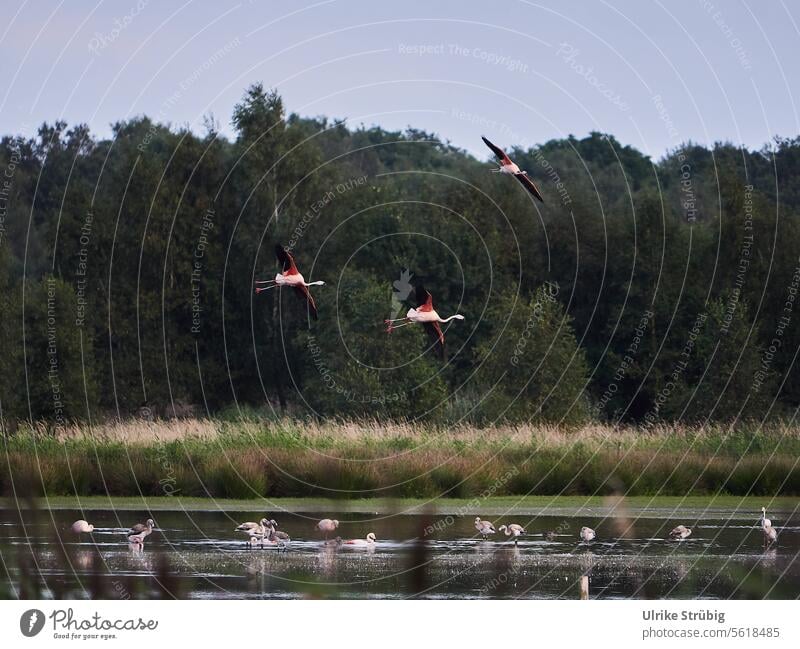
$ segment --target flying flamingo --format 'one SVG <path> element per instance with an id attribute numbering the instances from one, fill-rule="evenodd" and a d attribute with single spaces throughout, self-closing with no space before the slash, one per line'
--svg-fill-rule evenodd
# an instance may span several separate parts
<path id="1" fill-rule="evenodd" d="M 303 276 L 298 270 L 293 257 L 282 245 L 276 243 L 275 250 L 278 261 L 282 264 L 282 272 L 277 273 L 274 280 L 256 280 L 257 286 L 255 290 L 256 294 L 277 287 L 286 286 L 294 288 L 299 297 L 306 301 L 313 318 L 317 321 L 317 307 L 308 287 L 325 285 L 323 281 L 306 282 Z"/>
<path id="2" fill-rule="evenodd" d="M 444 350 L 445 338 L 439 323 L 446 323 L 452 320 L 464 320 L 464 315 L 456 314 L 444 319 L 437 313 L 433 306 L 432 295 L 421 285 L 416 288 L 416 298 L 419 306 L 408 310 L 406 317 L 392 320 L 388 319 L 384 321 L 387 326 L 387 334 L 396 329 L 414 323 L 421 323 L 430 337 L 439 356 L 444 357 Z M 398 322 L 402 324 L 394 324 Z"/>
<path id="3" fill-rule="evenodd" d="M 493 171 L 512 175 L 523 185 L 528 192 L 541 202 L 544 202 L 542 196 L 537 187 L 524 170 L 520 170 L 519 166 L 510 159 L 504 151 L 482 136 L 482 140 L 493 152 L 497 157 L 501 166 Z"/>

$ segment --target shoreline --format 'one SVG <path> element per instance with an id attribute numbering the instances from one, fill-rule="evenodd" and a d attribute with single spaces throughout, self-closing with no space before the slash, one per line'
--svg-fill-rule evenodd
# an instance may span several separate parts
<path id="1" fill-rule="evenodd" d="M 184 498 L 173 496 L 139 497 L 94 496 L 76 497 L 61 496 L 35 499 L 35 506 L 43 510 L 64 510 L 175 511 L 198 512 L 230 511 L 253 512 L 268 511 L 292 513 L 311 512 L 327 513 L 338 512 L 361 514 L 401 514 L 406 515 L 432 513 L 439 515 L 498 515 L 557 516 L 572 517 L 585 516 L 602 517 L 622 515 L 638 518 L 660 518 L 679 511 L 683 515 L 715 515 L 737 520 L 757 520 L 762 506 L 767 506 L 769 513 L 795 516 L 800 510 L 800 498 L 787 496 L 769 497 L 717 495 L 713 496 L 633 496 L 622 499 L 602 496 L 509 496 L 485 498 L 389 499 L 370 498 L 366 499 L 285 498 L 244 500 L 240 499 Z M 5 497 L 0 500 L 0 508 L 14 511 L 31 509 L 32 501 Z"/>

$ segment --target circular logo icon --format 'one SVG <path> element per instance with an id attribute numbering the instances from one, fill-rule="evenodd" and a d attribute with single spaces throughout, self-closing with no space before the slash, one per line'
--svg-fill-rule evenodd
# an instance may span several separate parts
<path id="1" fill-rule="evenodd" d="M 20 629 L 23 635 L 27 637 L 31 637 L 35 636 L 43 629 L 45 622 L 45 616 L 43 612 L 37 609 L 31 609 L 24 612 L 20 619 Z"/>

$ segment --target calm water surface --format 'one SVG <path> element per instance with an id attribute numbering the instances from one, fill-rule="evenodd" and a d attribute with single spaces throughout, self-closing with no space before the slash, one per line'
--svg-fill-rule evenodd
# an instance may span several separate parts
<path id="1" fill-rule="evenodd" d="M 578 598 L 580 575 L 589 575 L 591 598 L 800 598 L 800 519 L 772 517 L 780 536 L 777 546 L 766 549 L 756 519 L 734 519 L 724 512 L 707 513 L 699 524 L 693 519 L 638 518 L 631 520 L 568 515 L 544 516 L 485 517 L 499 526 L 502 522 L 520 522 L 530 532 L 515 546 L 499 533 L 487 542 L 474 537 L 473 516 L 322 513 L 316 512 L 270 513 L 293 538 L 287 549 L 248 547 L 233 529 L 237 523 L 261 518 L 252 512 L 162 511 L 153 514 L 157 527 L 140 552 L 129 546 L 124 532 L 130 525 L 148 518 L 146 512 L 95 510 L 85 513 L 97 530 L 78 538 L 68 530 L 72 521 L 83 516 L 77 510 L 31 511 L 0 510 L 0 597 L 86 597 L 125 598 L 161 596 L 187 598 L 285 598 L 308 597 L 371 598 Z M 379 540 L 374 548 L 324 547 L 314 525 L 318 519 L 331 517 L 340 520 L 339 534 L 344 538 L 362 538 L 371 531 Z M 665 541 L 668 530 L 682 522 L 695 529 L 688 541 Z M 596 528 L 599 539 L 586 545 L 576 538 L 582 524 Z M 548 530 L 557 532 L 551 541 L 542 536 Z"/>

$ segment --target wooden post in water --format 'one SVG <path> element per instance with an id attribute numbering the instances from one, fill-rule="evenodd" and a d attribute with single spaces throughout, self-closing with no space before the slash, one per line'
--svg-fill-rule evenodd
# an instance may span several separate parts
<path id="1" fill-rule="evenodd" d="M 588 575 L 583 575 L 580 579 L 580 600 L 589 600 L 589 579 Z"/>

